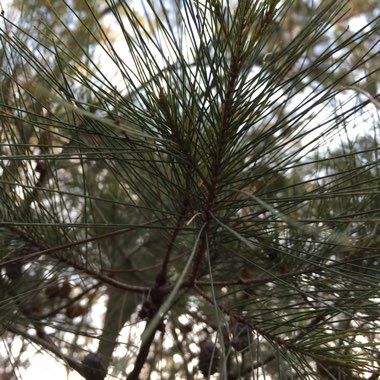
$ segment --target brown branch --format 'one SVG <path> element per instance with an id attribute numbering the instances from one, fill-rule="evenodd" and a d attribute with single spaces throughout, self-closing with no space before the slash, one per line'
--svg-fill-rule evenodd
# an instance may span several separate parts
<path id="1" fill-rule="evenodd" d="M 4 261 L 0 261 L 0 267 L 10 264 L 29 261 L 43 255 L 47 255 L 56 253 L 63 250 L 74 247 L 91 242 L 123 234 L 134 230 L 137 228 L 150 225 L 159 221 L 162 219 L 156 219 L 145 223 L 140 226 L 136 227 L 130 227 L 114 231 L 99 235 L 93 237 L 72 242 L 63 244 L 55 247 L 46 248 L 41 251 L 31 253 L 17 258 Z M 5 224 L 0 224 L 0 226 Z"/>
<path id="2" fill-rule="evenodd" d="M 149 353 L 150 347 L 153 342 L 156 332 L 159 331 L 164 332 L 164 327 L 163 316 L 151 327 L 151 323 L 154 319 L 155 314 L 163 303 L 166 295 L 172 290 L 173 286 L 158 286 L 156 283 L 156 287 L 152 288 L 150 296 L 151 298 L 150 305 L 155 309 L 154 314 L 147 319 L 147 323 L 144 330 L 142 337 L 147 332 L 149 335 L 145 337 L 143 341 L 136 359 L 132 372 L 127 376 L 127 380 L 138 380 L 141 371 L 143 367 L 146 362 L 147 357 Z M 185 294 L 186 290 L 182 291 L 171 304 L 169 310 L 182 299 L 183 294 Z M 150 329 L 153 330 L 149 333 Z"/>
<path id="3" fill-rule="evenodd" d="M 278 1 L 279 0 L 271 0 L 271 2 L 267 11 L 261 23 L 259 28 L 256 32 L 254 38 L 255 42 L 257 38 L 261 36 L 272 23 L 273 19 L 275 15 L 276 8 Z"/>
<path id="4" fill-rule="evenodd" d="M 226 151 L 226 147 L 230 139 L 231 127 L 234 125 L 231 123 L 234 113 L 234 99 L 239 77 L 244 61 L 244 35 L 248 22 L 247 14 L 243 12 L 242 18 L 238 20 L 237 31 L 234 37 L 234 44 L 230 47 L 232 57 L 229 68 L 229 77 L 226 85 L 224 97 L 222 101 L 221 121 L 220 130 L 217 136 L 215 148 L 210 146 L 212 159 L 209 170 L 210 178 L 205 184 L 208 192 L 206 204 L 204 208 L 205 222 L 205 227 L 199 249 L 195 257 L 191 275 L 190 282 L 194 282 L 207 250 L 207 241 L 212 221 L 210 216 L 214 210 L 218 193 L 218 188 L 222 180 L 222 164 Z M 220 13 L 220 9 L 214 1 L 213 4 L 223 28 L 224 21 Z M 236 131 L 232 129 L 232 134 Z"/>
<path id="5" fill-rule="evenodd" d="M 148 287 L 144 287 L 133 285 L 118 281 L 112 278 L 97 271 L 88 268 L 87 266 L 74 262 L 67 258 L 59 256 L 54 257 L 59 261 L 63 262 L 72 267 L 79 270 L 100 281 L 107 284 L 120 289 L 127 290 L 138 293 L 145 293 L 150 290 Z M 50 248 L 48 248 L 45 246 L 37 243 L 32 240 L 21 231 L 12 228 L 10 229 L 14 231 L 24 238 L 28 242 L 33 245 L 37 246 L 43 251 L 36 252 L 29 255 L 38 254 L 36 257 L 43 254 L 42 252 L 45 252 L 51 250 L 55 250 L 59 248 L 63 250 L 68 244 L 61 246 Z M 92 239 L 100 239 L 106 237 L 117 235 L 122 233 L 127 232 L 133 228 L 129 228 L 127 229 L 119 230 L 109 233 L 97 236 L 98 237 L 83 240 L 73 243 L 74 245 L 78 244 L 82 244 Z M 4 262 L 0 262 L 0 268 L 9 264 L 9 262 L 12 264 L 22 262 L 24 261 L 25 256 L 22 256 L 13 260 L 9 260 Z"/>
<path id="6" fill-rule="evenodd" d="M 208 185 L 206 178 L 200 169 L 198 163 L 194 159 L 189 145 L 182 134 L 183 129 L 182 125 L 178 125 L 177 121 L 172 115 L 172 107 L 168 101 L 166 95 L 161 87 L 159 90 L 159 95 L 157 99 L 157 103 L 159 107 L 165 118 L 167 124 L 172 135 L 172 139 L 186 159 L 186 165 L 187 173 L 183 173 L 186 175 L 192 177 L 192 173 L 195 172 L 200 178 L 202 183 L 207 187 Z"/>
<path id="7" fill-rule="evenodd" d="M 369 247 L 362 247 L 357 251 L 353 251 L 347 252 L 346 259 L 328 264 L 323 265 L 319 264 L 315 267 L 294 272 L 290 272 L 270 277 L 266 277 L 261 279 L 243 279 L 241 278 L 233 280 L 219 281 L 195 280 L 195 285 L 200 286 L 210 286 L 221 287 L 237 285 L 261 285 L 272 282 L 275 282 L 283 279 L 290 278 L 307 274 L 315 273 L 319 271 L 325 271 L 332 268 L 349 264 L 365 259 L 372 258 L 377 258 L 378 255 L 359 257 L 354 257 L 371 250 L 378 251 L 379 247 L 375 246 L 371 246 Z"/>
<path id="8" fill-rule="evenodd" d="M 37 344 L 45 349 L 49 351 L 64 361 L 69 367 L 77 372 L 82 376 L 85 377 L 86 373 L 83 368 L 83 365 L 79 362 L 62 353 L 57 346 L 54 345 L 50 340 L 42 338 L 38 336 L 31 335 L 26 332 L 19 329 L 13 325 L 9 325 L 5 327 L 9 331 L 17 335 L 21 336 L 30 341 Z"/>
<path id="9" fill-rule="evenodd" d="M 139 376 L 142 369 L 146 361 L 147 357 L 149 353 L 150 347 L 154 339 L 154 337 L 156 332 L 159 328 L 160 324 L 158 324 L 154 330 L 144 339 L 141 346 L 135 362 L 134 367 L 131 373 L 127 376 L 127 380 L 139 380 Z M 144 332 L 146 331 L 149 325 L 149 321 L 148 321 L 144 330 Z"/>
<path id="10" fill-rule="evenodd" d="M 67 302 L 61 306 L 56 308 L 53 310 L 47 313 L 38 316 L 39 319 L 45 319 L 54 316 L 64 309 L 73 304 L 77 301 L 79 300 L 85 295 L 94 289 L 98 288 L 100 285 L 99 283 L 94 285 L 82 292 L 78 295 L 72 298 Z"/>
<path id="11" fill-rule="evenodd" d="M 83 272 L 100 281 L 107 284 L 119 289 L 130 291 L 137 293 L 143 294 L 147 293 L 150 289 L 149 287 L 138 286 L 136 285 L 132 285 L 116 280 L 113 278 L 102 274 L 95 270 L 89 269 L 87 266 L 76 263 L 66 258 L 60 257 L 59 256 L 58 260 L 64 262 L 68 265 Z"/>
<path id="12" fill-rule="evenodd" d="M 248 326 L 255 331 L 270 341 L 274 341 L 280 346 L 285 347 L 290 350 L 303 353 L 303 351 L 297 350 L 294 344 L 279 337 L 263 330 L 255 324 L 251 322 L 246 320 L 239 315 L 235 314 L 222 305 L 217 304 L 218 308 L 224 313 L 232 318 L 238 322 L 240 322 Z M 194 290 L 203 298 L 211 304 L 215 306 L 215 301 L 208 296 L 205 292 L 198 287 L 194 285 Z"/>
<path id="13" fill-rule="evenodd" d="M 158 263 L 138 268 L 121 268 L 117 269 L 111 268 L 106 268 L 102 267 L 100 272 L 113 273 L 142 273 L 146 271 L 151 271 L 152 269 L 156 269 L 163 266 L 161 262 Z M 183 258 L 186 257 L 186 254 L 180 254 L 170 259 L 169 262 L 172 262 Z"/>
<path id="14" fill-rule="evenodd" d="M 293 339 L 285 340 L 264 330 L 263 330 L 253 323 L 246 320 L 239 315 L 235 314 L 222 305 L 217 304 L 217 307 L 224 313 L 235 320 L 248 326 L 269 341 L 275 342 L 280 346 L 284 347 L 288 350 L 313 358 L 314 360 L 318 360 L 318 354 L 316 355 L 309 351 L 306 351 L 300 348 L 295 344 L 298 339 L 302 339 L 312 328 L 312 327 L 325 320 L 325 316 L 319 315 L 312 319 L 306 327 L 296 335 Z M 259 361 L 245 368 L 241 375 L 247 375 L 249 372 L 270 362 L 276 358 L 276 354 L 274 352 L 262 361 Z M 215 305 L 215 301 L 211 298 L 198 287 L 195 284 L 194 290 L 203 298 L 212 305 Z M 328 362 L 335 366 L 342 367 L 342 362 L 334 359 L 327 359 L 326 363 Z M 370 378 L 377 379 L 379 376 L 378 371 L 371 376 L 374 376 Z"/>
<path id="15" fill-rule="evenodd" d="M 156 279 L 156 286 L 161 286 L 167 283 L 167 271 L 168 265 L 170 261 L 170 257 L 173 250 L 176 239 L 180 230 L 180 227 L 187 210 L 187 205 L 188 201 L 184 202 L 184 203 L 176 224 L 176 228 L 174 230 L 167 249 L 166 253 L 162 262 L 162 267 L 161 271 L 157 274 Z"/>
<path id="16" fill-rule="evenodd" d="M 256 331 L 261 335 L 265 337 L 269 340 L 271 339 L 275 341 L 280 345 L 284 345 L 289 348 L 289 344 L 285 341 L 271 334 L 261 330 L 256 326 L 249 322 L 244 320 L 240 315 L 236 315 L 231 312 L 223 306 L 217 303 L 218 308 L 224 313 L 237 321 L 242 323 L 247 326 Z M 244 367 L 243 373 L 240 373 L 241 376 L 249 374 L 251 371 L 269 363 L 276 358 L 276 354 L 273 353 L 263 360 L 252 364 L 245 368 Z M 214 305 L 215 303 L 211 298 L 198 287 L 195 284 L 194 290 L 203 298 L 208 302 Z M 229 374 L 233 379 L 235 374 Z"/>

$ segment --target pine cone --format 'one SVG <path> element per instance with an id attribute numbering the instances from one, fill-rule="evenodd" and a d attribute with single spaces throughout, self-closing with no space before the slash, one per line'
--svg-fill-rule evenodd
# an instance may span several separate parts
<path id="1" fill-rule="evenodd" d="M 252 338 L 252 332 L 249 327 L 249 326 L 240 322 L 238 322 L 233 325 L 232 330 L 233 339 L 231 341 L 231 345 L 238 351 L 242 351 L 246 349 L 250 346 Z"/>
<path id="2" fill-rule="evenodd" d="M 75 303 L 68 306 L 65 313 L 68 318 L 73 319 L 79 316 L 81 316 L 87 313 L 87 308 L 77 303 Z"/>
<path id="3" fill-rule="evenodd" d="M 107 370 L 104 364 L 100 358 L 96 353 L 90 353 L 83 359 L 82 364 L 83 368 L 84 376 L 87 380 L 104 380 L 107 374 Z"/>
<path id="4" fill-rule="evenodd" d="M 47 286 L 45 289 L 45 293 L 48 298 L 51 299 L 58 297 L 60 292 L 60 288 L 58 284 L 54 284 Z"/>
<path id="5" fill-rule="evenodd" d="M 72 288 L 70 283 L 66 280 L 66 282 L 65 280 L 61 286 L 60 285 L 59 295 L 61 298 L 65 298 L 68 299 L 70 295 Z"/>
<path id="6" fill-rule="evenodd" d="M 217 369 L 219 361 L 219 352 L 214 343 L 209 341 L 205 341 L 200 343 L 200 350 L 198 366 L 199 369 L 202 373 L 205 378 L 217 372 Z"/>

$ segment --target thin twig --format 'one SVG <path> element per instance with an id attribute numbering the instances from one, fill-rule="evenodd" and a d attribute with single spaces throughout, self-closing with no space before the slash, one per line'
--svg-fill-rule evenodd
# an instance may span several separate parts
<path id="1" fill-rule="evenodd" d="M 136 227 L 130 227 L 114 231 L 88 238 L 76 241 L 63 244 L 58 246 L 45 249 L 41 251 L 35 252 L 25 255 L 9 260 L 4 261 L 0 261 L 0 267 L 10 264 L 30 261 L 40 256 L 45 255 L 53 254 L 66 249 L 74 247 L 91 242 L 123 234 L 134 230 L 143 226 L 147 226 L 157 222 L 162 221 L 162 219 L 155 219 L 155 220 L 144 223 L 140 226 Z"/>
<path id="2" fill-rule="evenodd" d="M 83 369 L 83 365 L 79 362 L 62 353 L 57 346 L 54 345 L 51 341 L 37 336 L 31 335 L 24 331 L 16 327 L 12 323 L 12 325 L 5 326 L 7 330 L 17 335 L 21 336 L 30 341 L 37 344 L 45 349 L 49 351 L 61 359 L 71 368 L 77 372 L 82 376 L 85 377 L 85 373 Z"/>

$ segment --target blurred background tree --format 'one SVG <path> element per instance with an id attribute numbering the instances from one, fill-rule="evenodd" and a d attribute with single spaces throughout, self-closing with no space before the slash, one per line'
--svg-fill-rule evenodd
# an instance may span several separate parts
<path id="1" fill-rule="evenodd" d="M 0 379 L 13 379 L 32 362 L 32 347 L 51 354 L 62 364 L 89 380 L 109 378 L 144 379 L 341 379 L 378 378 L 379 268 L 379 102 L 379 14 L 376 1 L 187 1 L 54 1 L 15 1 L 3 11 L 1 31 L 0 230 L 0 308 L 2 339 Z"/>

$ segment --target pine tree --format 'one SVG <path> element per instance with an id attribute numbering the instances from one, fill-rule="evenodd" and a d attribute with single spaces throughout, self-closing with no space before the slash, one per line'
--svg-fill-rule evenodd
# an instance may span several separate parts
<path id="1" fill-rule="evenodd" d="M 0 325 L 4 336 L 3 373 L 13 379 L 30 358 L 29 347 L 39 347 L 88 380 L 109 378 L 144 379 L 248 379 L 264 376 L 268 379 L 377 379 L 380 373 L 378 352 L 379 244 L 377 235 L 380 207 L 378 141 L 378 78 L 380 21 L 372 4 L 363 10 L 369 18 L 364 26 L 351 31 L 344 26 L 358 14 L 359 0 L 350 11 L 345 1 L 308 2 L 271 0 L 154 2 L 107 1 L 102 5 L 86 0 L 74 3 L 63 1 L 53 7 L 43 1 L 32 2 L 20 17 L 5 12 L 1 29 L 0 172 Z M 22 343 L 16 355 L 13 340 Z"/>

